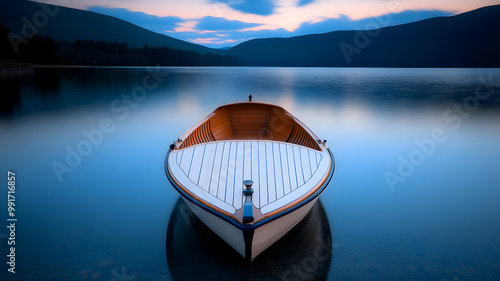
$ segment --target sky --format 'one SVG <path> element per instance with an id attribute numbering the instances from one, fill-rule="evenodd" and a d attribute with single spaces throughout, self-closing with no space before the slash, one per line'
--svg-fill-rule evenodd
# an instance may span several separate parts
<path id="1" fill-rule="evenodd" d="M 96 12 L 119 18 L 153 31 L 179 39 L 213 48 L 227 48 L 255 38 L 286 37 L 322 33 L 339 30 L 361 30 L 401 24 L 438 16 L 449 16 L 486 6 L 500 4 L 500 0 L 401 0 L 397 1 L 387 0 L 174 0 L 36 0 L 41 2 Z"/>

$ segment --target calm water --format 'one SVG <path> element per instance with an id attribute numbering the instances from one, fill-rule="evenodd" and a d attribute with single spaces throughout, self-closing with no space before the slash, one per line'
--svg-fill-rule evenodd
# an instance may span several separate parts
<path id="1" fill-rule="evenodd" d="M 325 280 L 499 280 L 500 273 L 500 69 L 224 68 L 39 68 L 32 73 L 0 74 L 1 95 L 0 137 L 1 179 L 0 272 L 0 280 L 202 280 Z M 336 158 L 336 171 L 331 183 L 321 196 L 321 203 L 302 225 L 251 264 L 245 264 L 186 209 L 164 175 L 163 162 L 169 144 L 195 123 L 220 105 L 245 100 L 250 93 L 258 100 L 280 105 L 300 119 L 320 137 L 327 140 Z M 8 273 L 7 174 L 9 170 L 16 172 L 16 274 Z"/>

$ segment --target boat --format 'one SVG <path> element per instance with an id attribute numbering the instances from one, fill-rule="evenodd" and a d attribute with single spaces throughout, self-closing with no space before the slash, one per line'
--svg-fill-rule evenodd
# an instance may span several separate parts
<path id="1" fill-rule="evenodd" d="M 221 106 L 196 124 L 170 145 L 165 161 L 165 172 L 169 181 L 195 215 L 214 232 L 247 260 L 251 261 L 286 234 L 307 215 L 331 180 L 335 165 L 333 155 L 325 141 L 319 138 L 299 120 L 280 106 L 253 101 L 249 95 L 250 100 Z"/>

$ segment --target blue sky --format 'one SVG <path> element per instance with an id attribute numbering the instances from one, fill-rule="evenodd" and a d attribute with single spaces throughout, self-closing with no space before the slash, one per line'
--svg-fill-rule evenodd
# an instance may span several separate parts
<path id="1" fill-rule="evenodd" d="M 309 34 L 322 33 L 339 30 L 370 29 L 401 24 L 438 16 L 448 16 L 489 5 L 498 4 L 499 1 L 483 0 L 443 0 L 439 1 L 421 0 L 402 0 L 398 1 L 376 0 L 183 0 L 179 1 L 163 0 L 85 0 L 80 1 L 58 0 L 49 0 L 56 4 L 68 3 L 64 6 L 92 11 L 122 19 L 137 25 L 168 36 L 214 48 L 230 47 L 254 38 L 287 37 Z"/>

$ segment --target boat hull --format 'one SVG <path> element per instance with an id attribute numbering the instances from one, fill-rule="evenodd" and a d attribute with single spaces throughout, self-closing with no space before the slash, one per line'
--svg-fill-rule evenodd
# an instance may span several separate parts
<path id="1" fill-rule="evenodd" d="M 204 210 L 183 197 L 186 204 L 198 218 L 222 239 L 227 243 L 243 257 L 248 261 L 252 261 L 260 254 L 286 234 L 306 216 L 317 201 L 317 198 L 277 219 L 268 222 L 257 227 L 251 227 L 239 228 L 227 221 Z"/>
<path id="2" fill-rule="evenodd" d="M 282 237 L 306 216 L 330 181 L 335 167 L 333 155 L 324 140 L 319 139 L 302 123 L 282 108 L 269 104 L 249 102 L 231 104 L 219 107 L 212 113 L 192 127 L 172 144 L 165 160 L 165 170 L 167 177 L 189 207 L 200 219 L 206 225 L 246 259 L 251 261 Z"/>

